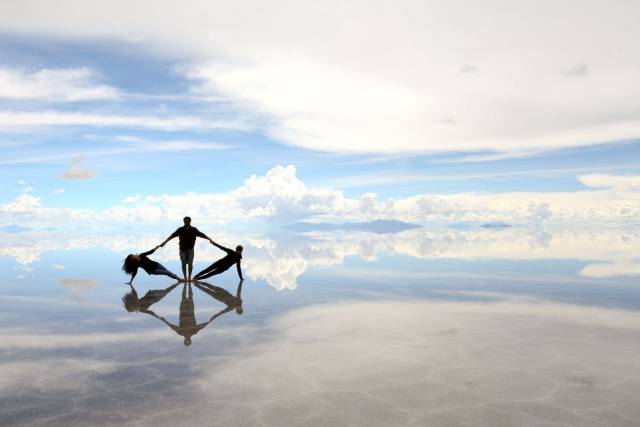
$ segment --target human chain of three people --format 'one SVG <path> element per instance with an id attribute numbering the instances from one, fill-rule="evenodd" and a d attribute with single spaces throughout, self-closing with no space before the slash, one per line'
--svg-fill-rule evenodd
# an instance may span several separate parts
<path id="1" fill-rule="evenodd" d="M 165 275 L 180 281 L 192 281 L 192 276 L 195 242 L 198 237 L 208 240 L 213 245 L 225 252 L 226 256 L 217 260 L 206 268 L 195 275 L 193 280 L 202 280 L 221 273 L 236 265 L 239 278 L 243 280 L 241 265 L 243 248 L 240 244 L 233 250 L 218 244 L 195 227 L 191 226 L 191 218 L 187 216 L 183 218 L 184 225 L 175 230 L 167 239 L 149 251 L 138 254 L 130 254 L 124 259 L 122 269 L 126 273 L 131 275 L 131 280 L 127 283 L 131 284 L 140 267 L 150 275 Z M 182 265 L 183 279 L 179 277 L 157 262 L 147 257 L 175 237 L 179 238 L 179 252 Z"/>

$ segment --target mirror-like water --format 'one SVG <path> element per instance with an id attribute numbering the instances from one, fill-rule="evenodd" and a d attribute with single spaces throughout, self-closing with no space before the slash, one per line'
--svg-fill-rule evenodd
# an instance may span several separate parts
<path id="1" fill-rule="evenodd" d="M 240 282 L 234 269 L 191 286 L 139 272 L 131 288 L 120 266 L 124 255 L 149 249 L 162 241 L 162 234 L 109 236 L 52 232 L 2 233 L 0 244 L 0 319 L 0 426 L 64 426 L 287 425 L 600 426 L 637 426 L 640 415 L 637 398 L 640 387 L 640 231 L 615 229 L 533 230 L 515 228 L 503 230 L 412 230 L 394 234 L 352 232 L 264 235 L 216 235 L 217 242 L 244 244 L 244 282 Z M 179 274 L 177 248 L 167 245 L 152 257 Z M 196 271 L 220 256 L 218 249 L 202 244 L 196 247 Z"/>

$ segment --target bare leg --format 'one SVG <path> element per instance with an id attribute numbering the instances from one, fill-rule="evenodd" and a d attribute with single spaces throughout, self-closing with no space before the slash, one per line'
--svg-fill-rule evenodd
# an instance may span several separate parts
<path id="1" fill-rule="evenodd" d="M 192 264 L 188 264 L 188 280 L 190 283 L 192 274 L 193 266 Z"/>

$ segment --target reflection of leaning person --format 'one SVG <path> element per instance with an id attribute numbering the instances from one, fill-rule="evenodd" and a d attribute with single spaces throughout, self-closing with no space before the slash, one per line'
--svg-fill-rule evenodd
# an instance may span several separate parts
<path id="1" fill-rule="evenodd" d="M 191 281 L 192 269 L 193 269 L 194 249 L 196 238 L 199 237 L 206 239 L 213 243 L 213 241 L 203 233 L 196 228 L 191 226 L 191 218 L 187 216 L 183 218 L 184 226 L 180 227 L 163 242 L 158 247 L 164 246 L 167 242 L 176 237 L 179 237 L 180 258 L 181 260 L 184 279 Z M 188 276 L 187 273 L 187 266 L 188 268 Z"/>
<path id="2" fill-rule="evenodd" d="M 148 258 L 155 250 L 155 248 L 151 250 L 137 255 L 133 254 L 129 254 L 123 261 L 122 270 L 131 275 L 131 280 L 127 283 L 131 284 L 137 274 L 138 268 L 142 268 L 144 270 L 150 275 L 165 275 L 175 279 L 180 280 L 177 275 L 171 272 L 159 263 Z"/>

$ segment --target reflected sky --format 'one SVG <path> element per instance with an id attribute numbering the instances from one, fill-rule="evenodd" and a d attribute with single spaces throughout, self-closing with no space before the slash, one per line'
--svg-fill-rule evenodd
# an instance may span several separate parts
<path id="1" fill-rule="evenodd" d="M 75 236 L 56 232 L 3 234 L 0 244 L 0 319 L 0 407 L 2 425 L 81 426 L 106 425 L 359 425 L 602 426 L 636 426 L 640 416 L 636 401 L 640 386 L 640 290 L 638 286 L 640 234 L 636 230 L 514 230 L 419 230 L 383 235 L 350 232 L 270 235 L 215 236 L 218 242 L 241 242 L 245 247 L 245 281 L 239 284 L 234 270 L 190 286 L 140 272 L 132 287 L 119 269 L 123 256 L 156 246 L 159 235 Z M 180 271 L 176 247 L 166 247 L 153 256 L 170 270 Z M 220 255 L 213 247 L 196 246 L 196 271 Z"/>

